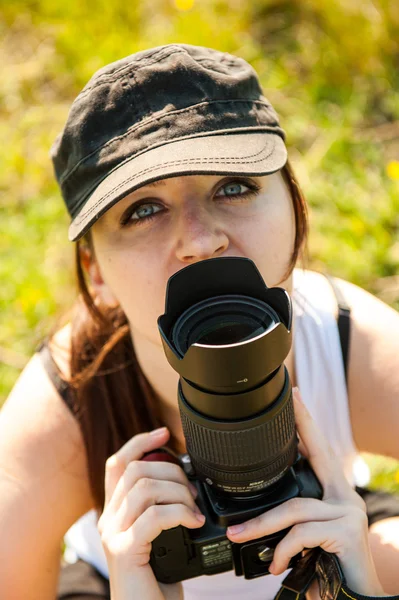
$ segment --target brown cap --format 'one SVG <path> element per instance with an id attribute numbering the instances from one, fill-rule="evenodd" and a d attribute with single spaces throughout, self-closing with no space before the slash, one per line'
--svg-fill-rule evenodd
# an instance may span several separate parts
<path id="1" fill-rule="evenodd" d="M 52 146 L 51 154 L 58 183 L 72 220 L 69 231 L 70 241 L 78 240 L 101 215 L 120 199 L 139 187 L 159 179 L 180 175 L 199 174 L 221 175 L 236 174 L 259 176 L 275 172 L 283 167 L 287 158 L 283 131 L 273 108 L 264 96 L 254 69 L 243 59 L 212 49 L 180 44 L 171 44 L 140 52 L 110 64 L 96 72 L 73 103 L 64 129 Z"/>

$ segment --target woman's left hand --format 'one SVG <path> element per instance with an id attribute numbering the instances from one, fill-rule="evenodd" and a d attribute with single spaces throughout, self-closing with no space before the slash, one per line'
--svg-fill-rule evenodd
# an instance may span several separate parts
<path id="1" fill-rule="evenodd" d="M 323 488 L 324 492 L 322 500 L 298 497 L 287 501 L 263 514 L 240 525 L 227 528 L 227 536 L 233 542 L 242 543 L 281 531 L 286 528 L 292 527 L 276 547 L 270 570 L 275 576 L 287 569 L 290 559 L 303 550 L 319 546 L 327 552 L 337 554 L 348 585 L 352 590 L 365 595 L 384 595 L 383 590 L 377 576 L 368 541 L 368 523 L 364 501 L 351 487 L 345 477 L 337 458 L 318 428 L 303 403 L 297 387 L 293 391 L 296 426 L 300 441 L 299 450 L 309 461 Z"/>

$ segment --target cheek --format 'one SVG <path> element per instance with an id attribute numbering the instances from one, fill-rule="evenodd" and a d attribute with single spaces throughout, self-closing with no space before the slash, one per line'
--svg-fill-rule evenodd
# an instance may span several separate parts
<path id="1" fill-rule="evenodd" d="M 239 236 L 244 242 L 243 252 L 249 257 L 254 259 L 266 283 L 270 287 L 278 285 L 283 279 L 291 259 L 295 237 L 295 222 L 293 209 L 290 203 L 274 203 L 256 217 L 248 227 L 249 223 L 243 224 Z M 247 235 L 250 229 L 251 234 Z"/>
<path id="2" fill-rule="evenodd" d="M 166 283 L 164 275 L 161 269 L 161 263 L 159 254 L 152 259 L 148 254 L 142 256 L 136 251 L 127 252 L 120 253 L 110 253 L 106 260 L 101 262 L 103 277 L 125 314 L 132 328 L 149 332 L 159 340 L 157 321 L 158 317 L 164 312 Z"/>

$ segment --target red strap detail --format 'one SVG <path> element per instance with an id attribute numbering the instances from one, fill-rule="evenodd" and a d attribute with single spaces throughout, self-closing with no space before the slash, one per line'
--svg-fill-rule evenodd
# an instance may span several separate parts
<path id="1" fill-rule="evenodd" d="M 161 448 L 150 452 L 144 455 L 142 459 L 144 461 L 153 461 L 170 462 L 178 465 L 180 464 L 178 460 L 175 456 L 168 452 L 168 450 Z"/>

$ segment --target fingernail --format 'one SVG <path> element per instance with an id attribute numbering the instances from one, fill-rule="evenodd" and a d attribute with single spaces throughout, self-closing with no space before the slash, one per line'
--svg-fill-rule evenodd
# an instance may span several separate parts
<path id="1" fill-rule="evenodd" d="M 231 526 L 227 528 L 227 532 L 234 535 L 240 533 L 245 529 L 245 525 L 244 524 L 241 524 L 237 525 Z"/>
<path id="2" fill-rule="evenodd" d="M 157 429 L 156 429 L 150 432 L 150 435 L 153 436 L 160 436 L 166 432 L 167 428 L 166 427 L 162 427 Z"/>
<path id="3" fill-rule="evenodd" d="M 298 387 L 294 387 L 292 390 L 293 394 L 298 401 L 301 402 L 302 402 L 301 393 L 300 395 L 299 389 Z"/>
<path id="4" fill-rule="evenodd" d="M 194 513 L 196 518 L 199 522 L 204 523 L 205 519 L 205 517 L 202 513 L 198 513 L 196 512 Z"/>
<path id="5" fill-rule="evenodd" d="M 193 484 L 189 482 L 188 485 L 189 488 L 191 492 L 195 499 L 198 495 L 198 491 L 197 489 Z"/>

